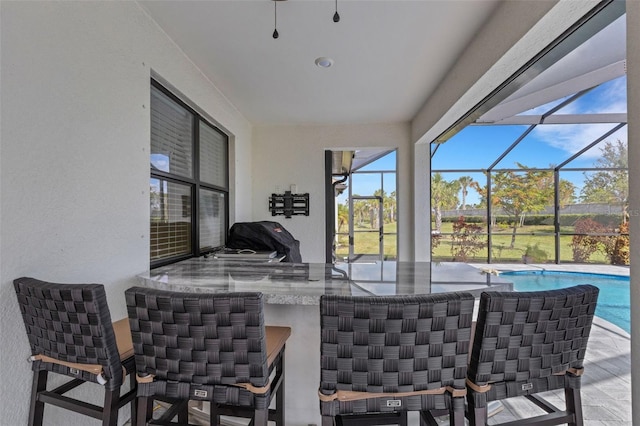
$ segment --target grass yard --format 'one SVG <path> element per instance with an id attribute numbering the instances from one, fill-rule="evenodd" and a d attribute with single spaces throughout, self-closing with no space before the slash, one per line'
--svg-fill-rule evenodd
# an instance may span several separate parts
<path id="1" fill-rule="evenodd" d="M 379 233 L 375 230 L 363 227 L 355 227 L 355 245 L 354 250 L 356 254 L 379 254 Z M 384 226 L 384 237 L 383 241 L 384 247 L 384 259 L 393 260 L 397 258 L 397 223 L 386 223 Z M 339 257 L 347 257 L 349 254 L 348 236 L 344 235 L 339 235 L 338 240 L 338 245 L 336 249 L 336 255 Z M 341 232 L 346 232 L 346 226 L 341 229 Z"/>
<path id="2" fill-rule="evenodd" d="M 503 227 L 493 231 L 492 238 L 492 262 L 513 262 L 522 263 L 524 254 L 528 246 L 536 246 L 546 254 L 546 261 L 537 263 L 554 263 L 555 241 L 552 227 L 544 225 L 538 226 L 526 226 L 518 228 L 514 247 L 510 248 L 512 229 Z M 433 260 L 450 261 L 454 259 L 451 249 L 451 236 L 445 234 L 453 232 L 453 223 L 442 223 L 442 236 L 439 246 L 433 250 Z M 573 255 L 571 247 L 572 235 L 560 236 L 560 261 L 569 263 L 573 262 Z M 478 251 L 469 261 L 487 262 L 487 247 Z M 590 263 L 608 263 L 606 257 L 600 253 L 594 253 L 589 260 Z M 560 231 L 571 232 L 572 228 L 568 227 Z"/>
<path id="3" fill-rule="evenodd" d="M 538 225 L 518 228 L 514 247 L 510 248 L 512 229 L 503 227 L 493 231 L 492 242 L 492 262 L 522 263 L 527 246 L 536 246 L 546 254 L 546 260 L 533 262 L 538 263 L 554 263 L 555 243 L 552 226 Z M 379 249 L 378 231 L 372 232 L 370 228 L 356 227 L 355 242 L 355 254 L 379 254 Z M 451 250 L 452 246 L 452 240 L 449 234 L 453 232 L 453 223 L 443 223 L 440 244 L 433 251 L 432 260 L 437 261 L 454 261 L 454 256 Z M 384 224 L 384 253 L 385 259 L 397 259 L 397 223 Z M 560 261 L 564 263 L 573 263 L 573 257 L 571 246 L 572 235 L 560 236 Z M 348 236 L 339 234 L 336 255 L 341 258 L 349 256 Z M 466 261 L 483 263 L 487 262 L 487 247 L 480 249 Z M 602 253 L 593 253 L 588 263 L 607 264 L 608 260 Z M 570 226 L 560 230 L 568 233 L 574 231 Z"/>

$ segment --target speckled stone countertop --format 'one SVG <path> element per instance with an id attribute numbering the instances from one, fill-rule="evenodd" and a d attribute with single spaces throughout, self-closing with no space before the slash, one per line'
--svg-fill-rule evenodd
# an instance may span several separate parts
<path id="1" fill-rule="evenodd" d="M 366 263 L 343 263 L 335 265 L 315 263 L 300 264 L 247 262 L 209 258 L 194 258 L 152 270 L 139 276 L 140 285 L 166 290 L 186 292 L 216 292 L 259 291 L 263 293 L 265 302 L 271 304 L 318 305 L 322 294 L 363 295 L 424 294 L 458 291 L 467 291 L 478 296 L 482 290 L 512 290 L 512 283 L 489 271 L 482 271 L 462 263 L 402 262 L 389 261 Z"/>

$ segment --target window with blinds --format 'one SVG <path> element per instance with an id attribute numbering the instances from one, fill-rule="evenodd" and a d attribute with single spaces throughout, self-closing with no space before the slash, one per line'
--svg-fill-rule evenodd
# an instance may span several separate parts
<path id="1" fill-rule="evenodd" d="M 150 223 L 150 259 L 152 267 L 166 264 L 190 257 L 199 256 L 224 245 L 228 223 L 228 136 L 208 122 L 204 118 L 158 83 L 152 79 L 151 86 Z"/>

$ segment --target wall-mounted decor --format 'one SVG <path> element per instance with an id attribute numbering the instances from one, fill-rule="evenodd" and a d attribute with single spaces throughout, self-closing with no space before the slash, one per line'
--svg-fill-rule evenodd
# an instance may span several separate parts
<path id="1" fill-rule="evenodd" d="M 271 194 L 269 201 L 269 209 L 271 212 L 272 216 L 283 215 L 287 218 L 291 218 L 294 215 L 302 215 L 309 216 L 309 193 L 299 194 L 294 194 L 286 190 L 284 194 Z"/>

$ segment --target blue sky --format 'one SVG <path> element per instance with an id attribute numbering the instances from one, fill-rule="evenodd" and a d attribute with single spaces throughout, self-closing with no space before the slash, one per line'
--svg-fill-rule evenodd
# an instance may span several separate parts
<path id="1" fill-rule="evenodd" d="M 549 168 L 565 161 L 608 131 L 617 124 L 573 124 L 569 125 L 546 125 L 538 126 L 512 151 L 495 168 L 517 168 L 517 162 L 533 168 Z M 497 126 L 468 126 L 439 147 L 432 161 L 432 169 L 485 169 L 492 165 L 513 142 L 524 133 L 528 126 Z M 626 75 L 603 84 L 557 112 L 560 114 L 626 113 Z M 600 147 L 605 143 L 603 141 L 564 167 L 567 168 L 589 168 L 594 166 L 601 154 Z M 369 195 L 379 187 L 379 177 L 370 175 L 357 177 L 354 181 L 354 193 L 361 195 Z M 360 170 L 395 170 L 396 162 L 395 151 Z M 579 196 L 584 178 L 583 172 L 566 171 L 561 173 L 561 178 L 573 182 L 577 189 L 575 196 Z M 462 176 L 470 176 L 475 180 L 484 184 L 485 180 L 482 172 L 444 173 L 443 178 L 450 181 Z M 542 114 L 564 100 L 564 98 L 522 113 L 525 114 Z M 604 140 L 614 141 L 618 140 L 627 141 L 626 126 Z M 395 177 L 387 174 L 385 178 L 385 190 L 388 194 L 395 185 Z M 470 190 L 467 199 L 467 204 L 474 204 L 480 201 L 476 191 Z M 345 203 L 346 193 L 337 198 L 340 203 Z"/>
<path id="2" fill-rule="evenodd" d="M 518 162 L 528 167 L 537 168 L 546 168 L 560 164 L 616 126 L 616 124 L 567 124 L 563 125 L 539 125 L 524 139 L 495 168 L 516 168 Z M 432 160 L 432 170 L 445 169 L 485 169 L 492 165 L 507 148 L 524 133 L 528 126 L 499 126 L 468 126 L 439 147 Z M 603 84 L 557 112 L 560 114 L 626 113 L 626 75 Z M 603 141 L 564 167 L 567 168 L 585 168 L 594 167 L 597 160 L 601 155 L 600 147 Z M 572 181 L 579 191 L 582 186 L 583 174 L 579 172 L 561 172 L 561 178 Z M 445 180 L 452 180 L 464 175 L 468 175 L 484 184 L 483 174 L 466 173 L 443 173 Z M 565 99 L 560 100 L 528 111 L 522 114 L 542 114 Z M 627 131 L 624 127 L 604 140 L 614 142 L 618 139 L 627 142 Z M 471 204 L 478 202 L 478 195 L 471 190 L 467 202 Z"/>
<path id="3" fill-rule="evenodd" d="M 381 179 L 380 174 L 357 173 L 349 184 L 353 185 L 352 190 L 354 194 L 364 196 L 371 195 L 381 187 Z M 359 169 L 359 171 L 379 171 L 396 172 L 396 151 L 393 151 L 383 157 Z M 396 183 L 396 173 L 383 173 L 382 180 L 382 185 L 385 192 L 388 195 L 397 190 Z M 348 194 L 346 190 L 344 193 L 337 197 L 338 203 L 345 204 Z"/>

